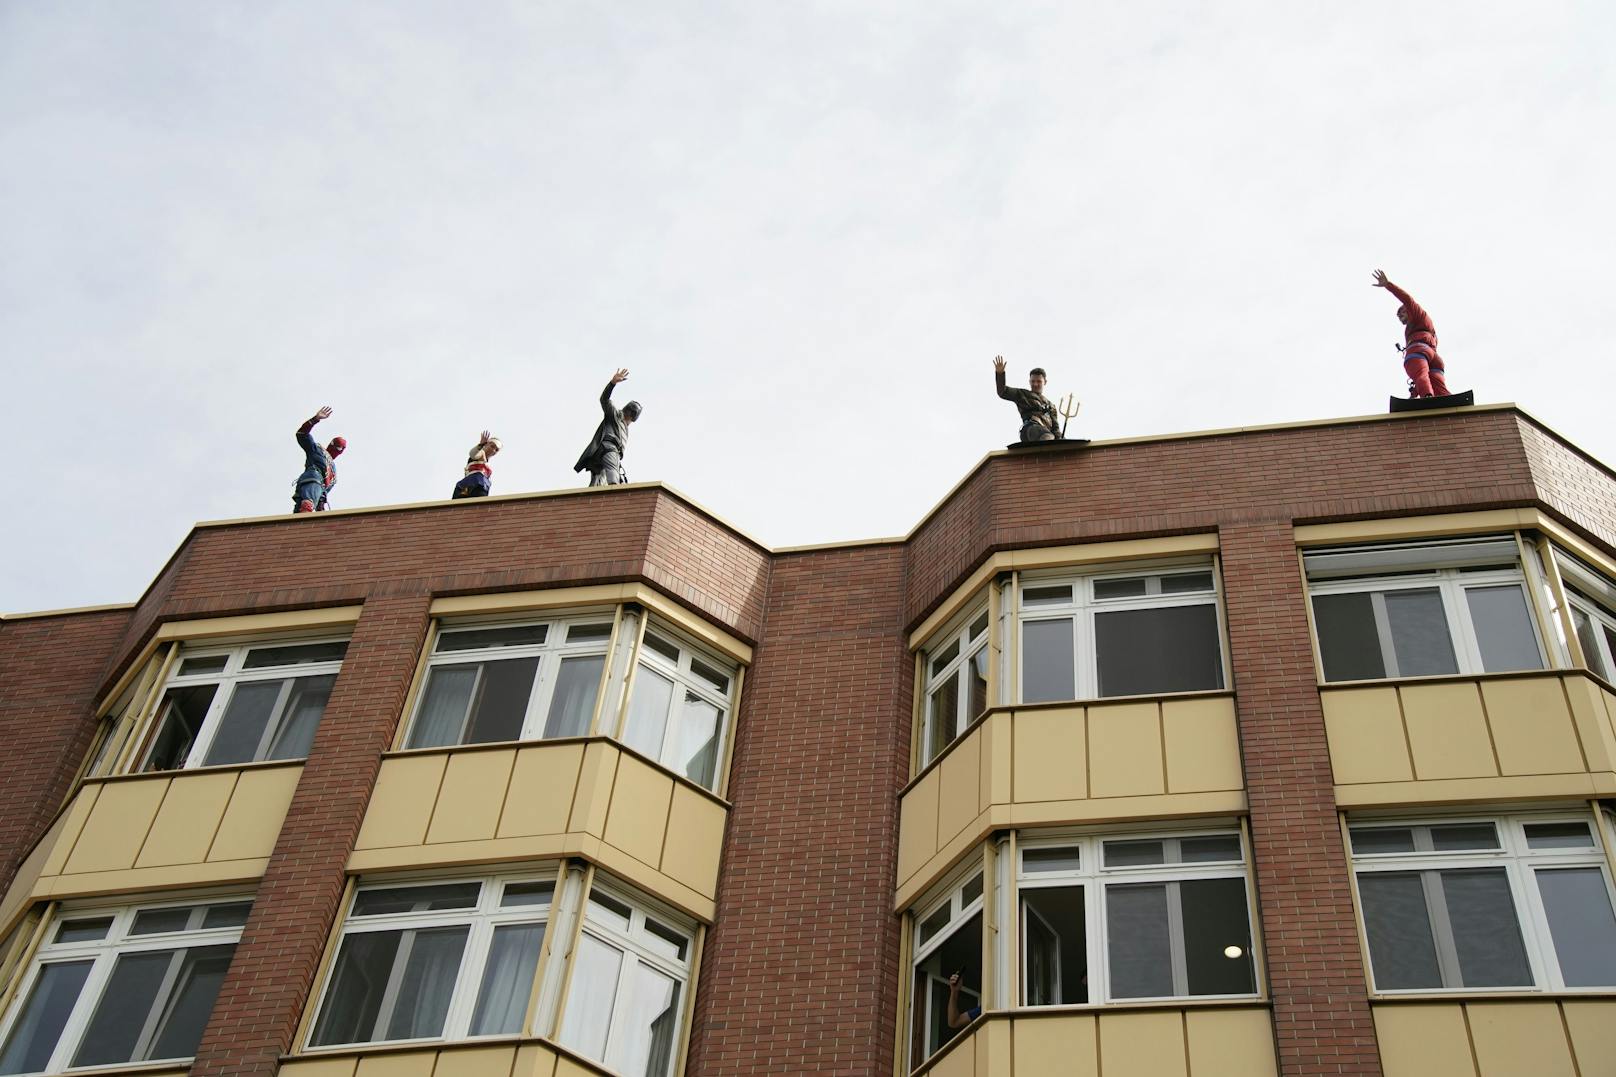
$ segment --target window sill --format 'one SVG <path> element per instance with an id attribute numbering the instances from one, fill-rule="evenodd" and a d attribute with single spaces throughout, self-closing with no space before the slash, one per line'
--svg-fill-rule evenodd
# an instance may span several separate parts
<path id="1" fill-rule="evenodd" d="M 290 760 L 271 760 L 203 767 L 145 771 L 85 778 L 80 784 L 80 788 L 94 784 L 106 784 L 162 777 L 173 778 L 191 774 L 219 774 L 252 770 L 297 767 L 304 766 L 308 760 L 304 757 Z"/>
<path id="2" fill-rule="evenodd" d="M 1358 680 L 1318 681 L 1317 686 L 1320 690 L 1368 688 L 1373 687 L 1393 687 L 1407 685 L 1444 684 L 1541 678 L 1580 674 L 1615 694 L 1616 687 L 1586 667 L 1574 667 L 1511 671 L 1464 673 L 1411 677 L 1366 679 Z"/>
<path id="3" fill-rule="evenodd" d="M 1525 1001 L 1592 1000 L 1616 1000 L 1616 986 L 1583 989 L 1533 990 L 1503 991 L 1481 989 L 1473 991 L 1458 989 L 1436 992 L 1416 992 L 1392 994 L 1370 994 L 1369 1001 L 1373 1004 L 1403 1004 L 1418 1005 L 1497 1001 L 1521 1002 Z"/>
<path id="4" fill-rule="evenodd" d="M 585 1072 L 603 1077 L 621 1077 L 617 1073 L 545 1037 L 528 1035 L 506 1035 L 457 1040 L 422 1040 L 376 1044 L 347 1045 L 307 1049 L 301 1052 L 281 1055 L 278 1060 L 282 1065 L 337 1058 L 366 1058 L 432 1051 L 451 1055 L 457 1051 L 493 1048 L 509 1048 L 514 1051 L 529 1045 L 538 1046 L 566 1060 Z"/>

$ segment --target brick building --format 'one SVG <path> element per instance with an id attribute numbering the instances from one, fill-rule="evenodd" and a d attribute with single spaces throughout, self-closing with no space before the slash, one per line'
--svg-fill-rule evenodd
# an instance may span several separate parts
<path id="1" fill-rule="evenodd" d="M 312 1077 L 564 1077 L 577 1074 L 1233 1077 L 1347 1074 L 1585 1077 L 1616 1073 L 1616 820 L 1616 477 L 1513 405 L 992 452 L 906 537 L 771 551 L 661 484 L 198 524 L 135 605 L 6 617 L 0 624 L 0 1074 L 84 1072 Z"/>

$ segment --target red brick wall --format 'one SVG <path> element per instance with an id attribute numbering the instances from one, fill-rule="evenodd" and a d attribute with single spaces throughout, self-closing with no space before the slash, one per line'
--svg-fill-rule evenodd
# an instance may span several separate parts
<path id="1" fill-rule="evenodd" d="M 1522 417 L 1518 421 L 1522 441 L 1541 500 L 1610 549 L 1616 547 L 1616 480 L 1607 468 Z"/>

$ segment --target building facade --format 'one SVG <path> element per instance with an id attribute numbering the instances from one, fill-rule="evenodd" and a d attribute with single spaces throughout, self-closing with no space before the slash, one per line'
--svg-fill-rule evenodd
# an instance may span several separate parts
<path id="1" fill-rule="evenodd" d="M 658 483 L 197 525 L 137 604 L 0 620 L 0 1075 L 77 1072 L 315 1077 L 750 1077 L 767 1074 L 1168 1077 L 1354 1074 L 1579 1077 L 1616 1073 L 1616 476 L 1523 412 L 1505 405 L 991 453 L 905 538 L 771 551 Z"/>

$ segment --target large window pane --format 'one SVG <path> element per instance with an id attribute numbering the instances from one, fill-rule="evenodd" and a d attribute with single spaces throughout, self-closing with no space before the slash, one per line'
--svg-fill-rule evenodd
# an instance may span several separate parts
<path id="1" fill-rule="evenodd" d="M 592 1059 L 604 1060 L 623 956 L 621 951 L 585 933 L 579 941 L 575 954 L 571 985 L 560 1037 L 564 1045 Z"/>
<path id="2" fill-rule="evenodd" d="M 38 1072 L 46 1067 L 92 967 L 91 960 L 45 965 L 41 971 L 0 1054 L 0 1074 L 16 1074 Z"/>
<path id="3" fill-rule="evenodd" d="M 1489 672 L 1541 669 L 1543 663 L 1523 589 L 1518 584 L 1504 586 L 1467 588 L 1465 592 L 1474 631 L 1481 653 L 1483 669 Z"/>
<path id="4" fill-rule="evenodd" d="M 659 759 L 666 731 L 666 724 L 673 697 L 674 686 L 671 680 L 655 672 L 642 663 L 636 673 L 629 713 L 623 739 L 628 746 L 652 759 Z"/>
<path id="5" fill-rule="evenodd" d="M 1533 980 L 1505 870 L 1494 868 L 1442 871 L 1441 881 L 1464 987 L 1531 986 Z"/>
<path id="6" fill-rule="evenodd" d="M 187 1058 L 194 1056 L 233 956 L 235 945 L 192 948 L 186 952 L 177 980 L 168 997 L 151 1045 L 143 1057 L 151 1059 Z"/>
<path id="7" fill-rule="evenodd" d="M 935 758 L 953 740 L 957 726 L 958 698 L 958 676 L 952 676 L 932 691 L 930 698 L 930 725 L 926 759 Z"/>
<path id="8" fill-rule="evenodd" d="M 1100 696 L 1159 694 L 1169 692 L 1219 689 L 1222 685 L 1222 668 L 1215 608 L 1209 604 L 1189 606 L 1102 612 L 1095 615 L 1096 646 Z"/>
<path id="9" fill-rule="evenodd" d="M 1458 672 L 1448 623 L 1439 590 L 1422 589 L 1383 592 L 1385 609 L 1398 669 L 1397 676 L 1404 677 L 1450 674 Z"/>
<path id="10" fill-rule="evenodd" d="M 544 732 L 546 738 L 583 736 L 588 734 L 605 659 L 603 655 L 567 657 L 561 662 Z"/>
<path id="11" fill-rule="evenodd" d="M 231 695 L 223 716 L 204 761 L 206 766 L 225 765 L 254 760 L 287 682 L 279 680 L 238 683 Z"/>
<path id="12" fill-rule="evenodd" d="M 371 1040 L 403 933 L 399 931 L 352 933 L 343 940 L 319 1022 L 311 1041 L 314 1046 L 366 1042 Z"/>
<path id="13" fill-rule="evenodd" d="M 1573 605 L 1571 612 L 1575 631 L 1578 638 L 1587 668 L 1602 677 L 1610 680 L 1610 671 L 1607 667 L 1600 646 L 1600 627 L 1589 614 Z"/>
<path id="14" fill-rule="evenodd" d="M 961 985 L 959 1009 L 963 1012 L 978 1004 L 983 979 L 982 950 L 982 915 L 980 911 L 955 925 L 936 948 L 915 966 L 915 989 L 913 1010 L 912 1043 L 915 1056 L 910 1062 L 916 1065 L 954 1037 L 959 1031 L 949 1027 L 946 1012 L 949 976 L 958 971 Z"/>
<path id="15" fill-rule="evenodd" d="M 1075 699 L 1075 683 L 1073 622 L 1069 617 L 1057 620 L 1025 622 L 1022 626 L 1023 672 L 1023 701 L 1029 703 Z"/>
<path id="16" fill-rule="evenodd" d="M 711 787 L 716 769 L 719 732 L 722 714 L 719 709 L 688 690 L 678 718 L 679 723 L 672 758 L 667 761 L 671 768 L 704 787 Z"/>
<path id="17" fill-rule="evenodd" d="M 1184 955 L 1189 995 L 1251 994 L 1255 989 L 1245 885 L 1241 878 L 1188 880 L 1179 883 L 1184 941 Z"/>
<path id="18" fill-rule="evenodd" d="M 1357 876 L 1376 987 L 1381 990 L 1440 988 L 1443 984 L 1421 879 L 1419 873 L 1364 873 Z"/>
<path id="19" fill-rule="evenodd" d="M 1127 884 L 1108 886 L 1106 892 L 1106 911 L 1111 995 L 1116 999 L 1173 996 L 1172 951 L 1169 929 L 1167 884 Z"/>
<path id="20" fill-rule="evenodd" d="M 480 673 L 479 665 L 437 666 L 429 672 L 423 700 L 408 742 L 408 748 L 438 747 L 459 743 Z"/>
<path id="21" fill-rule="evenodd" d="M 1596 867 L 1571 869 L 1537 870 L 1536 879 L 1562 975 L 1568 987 L 1610 986 L 1616 983 L 1616 921 L 1601 870 Z"/>
<path id="22" fill-rule="evenodd" d="M 295 682 L 278 730 L 264 758 L 274 760 L 307 758 L 319 723 L 335 683 L 335 674 L 321 677 L 301 678 Z"/>
<path id="23" fill-rule="evenodd" d="M 616 1020 L 613 1067 L 626 1074 L 644 1074 L 648 1077 L 664 1077 L 668 1070 L 673 1048 L 673 1034 L 678 1020 L 679 984 L 671 978 L 644 964 L 638 964 L 630 975 L 627 999 Z"/>
<path id="24" fill-rule="evenodd" d="M 407 934 L 413 937 L 385 1036 L 389 1040 L 437 1037 L 442 1034 L 469 929 L 463 926 L 419 930 Z"/>
<path id="25" fill-rule="evenodd" d="M 1082 1003 L 1088 1001 L 1087 987 L 1085 911 L 1083 887 L 1055 888 L 1030 888 L 1022 891 L 1023 955 L 1025 974 L 1025 1005 L 1034 1006 Z"/>
<path id="26" fill-rule="evenodd" d="M 205 718 L 218 686 L 213 684 L 172 688 L 166 698 L 162 717 L 146 767 L 147 772 L 177 769 L 183 767 Z"/>
<path id="27" fill-rule="evenodd" d="M 1386 676 L 1371 594 L 1366 593 L 1316 595 L 1313 599 L 1314 614 L 1326 681 L 1378 679 Z"/>
<path id="28" fill-rule="evenodd" d="M 470 1028 L 470 1036 L 522 1032 L 544 931 L 543 923 L 502 925 L 495 928 Z"/>
<path id="29" fill-rule="evenodd" d="M 988 707 L 987 692 L 987 648 L 983 647 L 968 659 L 967 668 L 968 700 L 967 717 L 968 721 L 973 721 L 983 714 Z"/>
<path id="30" fill-rule="evenodd" d="M 488 662 L 483 665 L 481 681 L 473 703 L 464 743 L 491 743 L 519 740 L 522 735 L 523 724 L 539 662 L 537 657 Z"/>
<path id="31" fill-rule="evenodd" d="M 179 951 L 166 950 L 123 955 L 119 957 L 73 1060 L 72 1066 L 109 1065 L 137 1060 L 136 1048 L 146 1022 L 159 998 L 163 984 Z"/>

